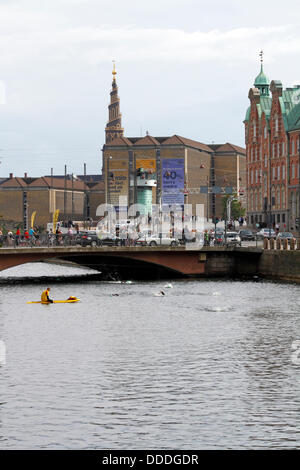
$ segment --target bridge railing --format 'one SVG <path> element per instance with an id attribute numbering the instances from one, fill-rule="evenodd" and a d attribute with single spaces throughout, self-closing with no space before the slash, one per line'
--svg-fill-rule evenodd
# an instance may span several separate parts
<path id="1" fill-rule="evenodd" d="M 7 235 L 0 236 L 0 248 L 36 247 L 63 246 L 75 246 L 78 240 L 77 240 L 75 235 L 62 234 L 58 235 L 50 235 L 46 233 L 36 235 L 27 237 L 23 236 L 15 236 L 11 237 Z"/>
<path id="2" fill-rule="evenodd" d="M 97 237 L 89 237 L 88 233 L 84 238 L 83 234 L 75 234 L 71 235 L 67 234 L 54 234 L 42 233 L 35 236 L 30 236 L 26 238 L 25 236 L 16 236 L 10 237 L 6 235 L 0 236 L 0 248 L 11 248 L 15 249 L 22 248 L 55 247 L 67 247 L 74 246 L 87 247 L 91 246 L 95 247 L 108 246 L 123 246 L 127 247 L 140 246 L 144 245 L 129 239 L 97 239 Z M 188 249 L 198 248 L 210 246 L 222 246 L 229 247 L 233 245 L 239 247 L 256 247 L 263 248 L 263 240 L 247 241 L 248 240 L 235 244 L 230 242 L 214 243 L 213 239 L 206 243 L 199 243 L 187 240 L 177 240 L 176 246 L 184 246 Z M 161 242 L 158 240 L 154 243 L 144 244 L 150 247 L 161 246 L 161 245 L 165 246 L 165 242 Z M 175 246 L 173 242 L 169 244 L 171 247 Z M 300 241 L 298 245 L 300 247 Z"/>

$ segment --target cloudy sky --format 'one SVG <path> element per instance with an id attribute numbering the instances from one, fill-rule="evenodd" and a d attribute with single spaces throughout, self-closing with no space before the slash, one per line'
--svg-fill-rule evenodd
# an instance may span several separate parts
<path id="1" fill-rule="evenodd" d="M 200 0 L 47 0 L 0 0 L 0 177 L 7 176 L 11 172 L 20 176 L 25 172 L 33 176 L 50 173 L 52 166 L 55 174 L 63 174 L 65 163 L 70 173 L 83 173 L 83 163 L 86 162 L 88 174 L 101 172 L 101 149 L 104 143 L 104 130 L 108 115 L 107 108 L 111 83 L 112 59 L 116 59 L 117 75 L 125 135 L 139 136 L 147 131 L 152 135 L 163 136 L 177 134 L 207 143 L 229 142 L 244 146 L 243 120 L 248 103 L 248 91 L 259 71 L 259 50 L 264 49 L 265 70 L 270 79 L 280 79 L 285 87 L 300 83 L 300 7 L 297 1 L 283 1 Z"/>

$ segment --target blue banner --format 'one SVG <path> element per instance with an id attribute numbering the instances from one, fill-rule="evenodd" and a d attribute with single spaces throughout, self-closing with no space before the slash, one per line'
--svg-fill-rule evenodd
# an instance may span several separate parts
<path id="1" fill-rule="evenodd" d="M 162 160 L 162 204 L 166 204 L 171 205 L 175 204 L 184 205 L 184 158 L 172 159 L 168 159 L 166 158 Z"/>

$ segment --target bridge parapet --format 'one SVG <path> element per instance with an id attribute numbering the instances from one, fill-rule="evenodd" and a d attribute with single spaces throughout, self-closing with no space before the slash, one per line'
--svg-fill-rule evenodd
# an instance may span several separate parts
<path id="1" fill-rule="evenodd" d="M 205 247 L 194 249 L 187 248 L 183 246 L 175 247 L 164 246 L 148 247 L 139 246 L 127 247 L 72 247 L 45 247 L 29 248 L 25 247 L 15 248 L 5 248 L 0 250 L 0 270 L 30 262 L 42 261 L 55 258 L 71 261 L 101 271 L 105 269 L 112 269 L 136 276 L 145 274 L 149 271 L 164 270 L 185 276 L 202 276 L 229 275 L 239 272 L 245 273 L 249 272 L 254 273 L 257 261 L 263 250 L 255 247 L 226 247 L 222 246 L 214 247 Z"/>

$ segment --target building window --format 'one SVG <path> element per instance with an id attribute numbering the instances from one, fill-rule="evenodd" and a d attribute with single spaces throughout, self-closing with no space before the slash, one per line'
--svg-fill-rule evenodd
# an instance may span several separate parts
<path id="1" fill-rule="evenodd" d="M 282 216 L 282 223 L 285 223 L 285 213 L 283 213 Z"/>
<path id="2" fill-rule="evenodd" d="M 295 217 L 296 211 L 296 193 L 293 191 L 291 194 L 291 208 L 292 216 Z"/>
<path id="3" fill-rule="evenodd" d="M 258 181 L 258 172 L 256 168 L 255 173 L 255 183 L 259 182 Z"/>
<path id="4" fill-rule="evenodd" d="M 275 191 L 273 187 L 272 192 L 272 196 L 271 203 L 272 207 L 275 206 Z"/>
<path id="5" fill-rule="evenodd" d="M 291 154 L 294 155 L 295 151 L 295 143 L 293 139 L 291 142 Z"/>
<path id="6" fill-rule="evenodd" d="M 268 161 L 267 154 L 265 154 L 265 167 L 267 167 Z"/>
<path id="7" fill-rule="evenodd" d="M 267 136 L 267 128 L 265 125 L 264 130 L 264 137 L 266 140 Z"/>
<path id="8" fill-rule="evenodd" d="M 280 223 L 280 214 L 277 214 L 277 223 Z"/>
<path id="9" fill-rule="evenodd" d="M 278 166 L 277 169 L 277 179 L 280 180 L 280 166 Z"/>
<path id="10" fill-rule="evenodd" d="M 277 133 L 279 128 L 279 124 L 278 117 L 276 117 L 275 122 L 275 132 Z"/>
<path id="11" fill-rule="evenodd" d="M 274 181 L 275 179 L 275 172 L 276 170 L 274 165 L 272 168 L 272 177 Z"/>
<path id="12" fill-rule="evenodd" d="M 267 177 L 265 174 L 264 179 L 264 191 L 266 195 L 267 192 Z"/>
<path id="13" fill-rule="evenodd" d="M 292 164 L 292 179 L 296 178 L 295 177 L 295 166 L 296 165 Z"/>
<path id="14" fill-rule="evenodd" d="M 282 208 L 286 207 L 285 206 L 285 188 L 282 188 Z"/>

